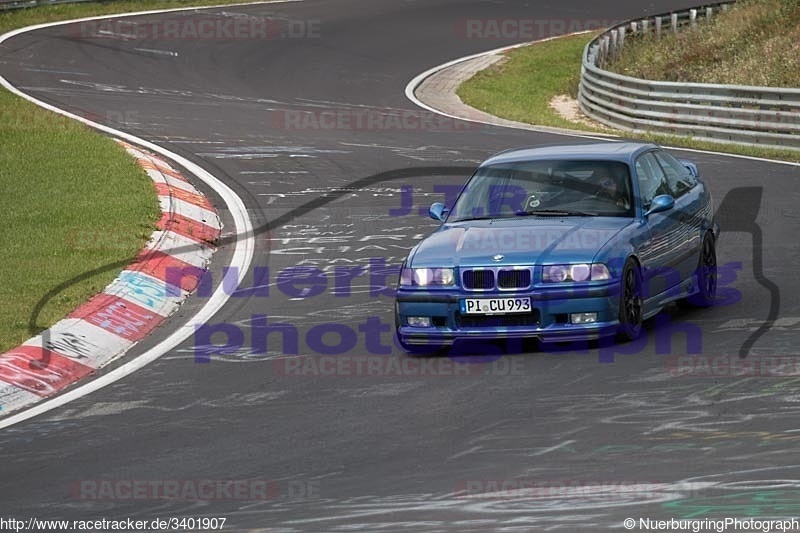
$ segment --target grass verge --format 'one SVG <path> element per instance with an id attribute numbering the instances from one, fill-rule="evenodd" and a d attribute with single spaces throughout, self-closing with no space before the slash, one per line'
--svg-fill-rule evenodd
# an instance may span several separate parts
<path id="1" fill-rule="evenodd" d="M 573 128 L 575 124 L 559 115 L 550 108 L 549 103 L 555 95 L 577 95 L 580 72 L 581 55 L 584 47 L 595 34 L 585 34 L 549 40 L 531 46 L 513 49 L 505 53 L 505 61 L 477 73 L 458 88 L 457 95 L 467 104 L 502 118 L 528 123 L 553 127 Z"/>
<path id="2" fill-rule="evenodd" d="M 666 31 L 660 40 L 653 35 L 630 38 L 621 57 L 606 67 L 611 71 L 639 78 L 654 80 L 781 87 L 800 87 L 800 3 L 796 0 L 739 0 L 735 5 L 692 28 L 687 28 L 676 34 Z"/>
<path id="3" fill-rule="evenodd" d="M 555 39 L 507 51 L 505 61 L 478 73 L 459 87 L 457 93 L 466 104 L 503 118 L 536 125 L 565 128 L 597 133 L 611 133 L 630 139 L 636 139 L 671 146 L 714 151 L 749 156 L 800 162 L 800 152 L 795 151 L 733 145 L 696 140 L 687 138 L 654 134 L 641 134 L 597 128 L 586 124 L 565 119 L 549 105 L 554 97 L 565 94 L 577 99 L 580 70 L 583 47 L 595 36 L 591 34 L 582 34 Z"/>
<path id="4" fill-rule="evenodd" d="M 159 215 L 159 207 L 152 182 L 130 156 L 112 140 L 80 124 L 44 110 L 4 90 L 0 90 L 0 208 L 7 226 L 5 250 L 0 265 L 0 353 L 19 344 L 31 336 L 29 320 L 35 305 L 54 287 L 86 272 L 132 258 L 142 247 L 154 229 Z M 89 16 L 163 8 L 235 3 L 223 0 L 143 0 L 99 3 L 67 4 L 0 12 L 0 34 L 29 25 Z M 116 269 L 89 278 L 62 291 L 50 301 L 39 316 L 37 330 L 49 327 L 111 282 L 121 269 Z"/>

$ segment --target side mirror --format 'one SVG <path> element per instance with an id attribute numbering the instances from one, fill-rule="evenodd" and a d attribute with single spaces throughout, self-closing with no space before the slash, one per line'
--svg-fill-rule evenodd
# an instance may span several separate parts
<path id="1" fill-rule="evenodd" d="M 679 159 L 679 161 L 683 166 L 687 168 L 692 176 L 696 178 L 699 177 L 699 173 L 697 165 L 691 161 L 682 159 Z"/>
<path id="2" fill-rule="evenodd" d="M 436 202 L 431 205 L 429 209 L 429 214 L 430 218 L 440 222 L 444 221 L 449 211 L 442 202 Z"/>
<path id="3" fill-rule="evenodd" d="M 648 210 L 644 214 L 645 217 L 651 214 L 666 211 L 672 209 L 674 206 L 675 202 L 673 197 L 667 194 L 657 196 L 653 199 Z"/>

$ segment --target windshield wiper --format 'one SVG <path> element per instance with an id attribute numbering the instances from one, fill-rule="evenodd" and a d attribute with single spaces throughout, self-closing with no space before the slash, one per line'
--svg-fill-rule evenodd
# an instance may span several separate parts
<path id="1" fill-rule="evenodd" d="M 520 211 L 516 213 L 516 216 L 598 216 L 598 214 L 593 212 L 582 211 L 550 210 L 536 210 L 534 211 Z"/>

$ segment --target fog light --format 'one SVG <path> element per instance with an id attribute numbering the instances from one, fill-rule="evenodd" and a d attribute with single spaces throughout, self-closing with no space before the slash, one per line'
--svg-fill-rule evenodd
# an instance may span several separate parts
<path id="1" fill-rule="evenodd" d="M 586 324 L 593 323 L 597 322 L 597 313 L 573 313 L 570 315 L 571 323 L 576 324 Z"/>
<path id="2" fill-rule="evenodd" d="M 407 319 L 408 325 L 412 327 L 422 327 L 426 328 L 431 326 L 431 317 L 419 317 L 409 316 Z"/>

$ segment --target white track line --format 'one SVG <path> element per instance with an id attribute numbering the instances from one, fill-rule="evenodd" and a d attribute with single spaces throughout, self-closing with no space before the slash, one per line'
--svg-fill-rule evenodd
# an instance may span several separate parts
<path id="1" fill-rule="evenodd" d="M 405 94 L 408 99 L 419 107 L 449 118 L 492 126 L 530 131 L 572 137 L 612 142 L 616 142 L 613 136 L 598 137 L 577 130 L 573 132 L 565 131 L 559 131 L 549 128 L 539 128 L 535 125 L 523 128 L 510 125 L 497 124 L 475 118 L 455 115 L 441 111 L 423 102 L 416 97 L 415 92 L 425 79 L 445 69 L 457 64 L 484 56 L 491 55 L 526 46 L 533 45 L 554 39 L 589 33 L 591 31 L 586 31 L 565 35 L 560 35 L 536 41 L 520 43 L 458 58 L 429 69 L 416 76 L 406 85 Z M 681 151 L 715 155 L 792 166 L 800 166 L 800 163 L 744 155 L 681 147 L 668 146 L 668 148 Z"/>
<path id="2" fill-rule="evenodd" d="M 254 253 L 254 238 L 252 224 L 243 201 L 233 190 L 200 166 L 177 154 L 150 142 L 132 135 L 86 119 L 46 103 L 24 93 L 0 75 L 0 84 L 9 91 L 43 108 L 83 123 L 95 129 L 148 149 L 170 159 L 190 172 L 209 186 L 222 198 L 233 218 L 237 239 L 230 265 L 238 270 L 237 283 L 241 283 L 252 261 Z M 196 326 L 204 324 L 216 314 L 229 298 L 221 284 L 200 310 L 187 322 L 168 337 L 133 360 L 95 379 L 50 400 L 46 400 L 27 410 L 0 420 L 0 429 L 14 425 L 78 399 L 115 382 L 146 366 L 177 346 L 193 334 Z M 14 30 L 0 36 L 0 44 L 17 35 L 40 29 L 86 21 L 164 13 L 200 9 L 196 7 L 186 7 L 91 17 L 36 25 Z M 202 9 L 260 4 L 298 2 L 304 0 L 274 0 L 218 6 L 202 6 Z"/>

